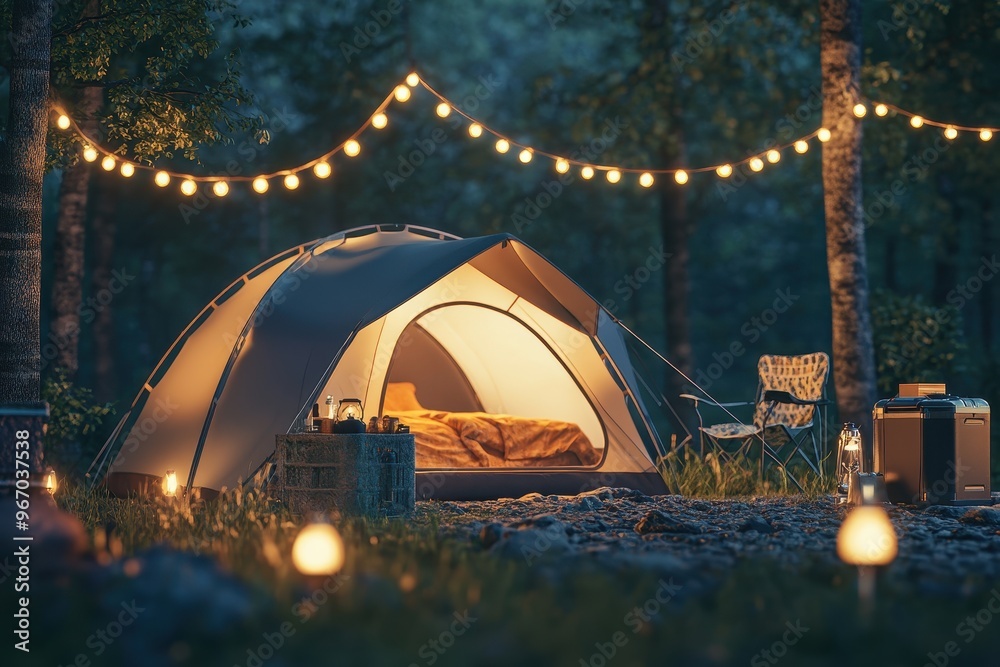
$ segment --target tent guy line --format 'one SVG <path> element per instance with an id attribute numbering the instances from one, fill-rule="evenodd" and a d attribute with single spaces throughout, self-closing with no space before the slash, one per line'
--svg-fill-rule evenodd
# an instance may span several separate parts
<path id="1" fill-rule="evenodd" d="M 668 168 L 640 167 L 592 163 L 540 149 L 513 139 L 469 114 L 426 82 L 416 72 L 412 72 L 379 103 L 363 124 L 345 140 L 319 156 L 293 167 L 255 175 L 198 175 L 122 159 L 118 152 L 105 147 L 93 137 L 89 136 L 67 112 L 65 105 L 53 101 L 52 108 L 56 115 L 55 125 L 61 130 L 74 132 L 83 146 L 82 157 L 87 162 L 99 161 L 105 171 L 118 170 L 123 177 L 130 178 L 139 170 L 155 172 L 153 182 L 162 189 L 176 179 L 181 181 L 180 192 L 191 197 L 197 192 L 199 183 L 210 183 L 215 196 L 224 197 L 229 193 L 229 183 L 249 182 L 256 193 L 263 194 L 269 190 L 271 180 L 280 179 L 287 190 L 297 189 L 301 183 L 300 174 L 310 169 L 318 179 L 327 179 L 334 173 L 329 160 L 339 153 L 351 158 L 358 156 L 363 148 L 358 138 L 369 128 L 380 130 L 388 126 L 387 108 L 394 102 L 401 104 L 411 99 L 411 89 L 421 86 L 437 100 L 436 115 L 442 119 L 454 112 L 468 121 L 467 132 L 473 141 L 487 134 L 495 138 L 494 147 L 499 154 L 515 151 L 520 164 L 529 164 L 536 155 L 551 160 L 557 173 L 565 173 L 575 166 L 583 179 L 588 181 L 601 172 L 609 184 L 620 183 L 624 174 L 637 175 L 636 182 L 645 189 L 654 185 L 656 175 L 671 175 L 678 185 L 687 184 L 690 174 L 713 172 L 722 179 L 730 177 L 738 166 L 747 165 L 752 172 L 761 172 L 766 163 L 774 164 L 780 161 L 783 152 L 792 147 L 797 154 L 807 153 L 810 140 L 828 141 L 832 133 L 825 128 L 820 128 L 787 143 L 773 146 L 739 159 L 705 166 Z"/>

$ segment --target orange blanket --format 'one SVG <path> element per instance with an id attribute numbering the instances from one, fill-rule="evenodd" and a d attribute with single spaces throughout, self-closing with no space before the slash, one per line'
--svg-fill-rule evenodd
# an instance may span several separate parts
<path id="1" fill-rule="evenodd" d="M 416 439 L 416 468 L 521 467 L 571 466 L 595 466 L 601 459 L 601 454 L 576 424 L 552 420 L 519 418 L 513 416 L 482 413 L 458 413 L 429 410 L 411 410 L 391 413 L 410 427 Z"/>

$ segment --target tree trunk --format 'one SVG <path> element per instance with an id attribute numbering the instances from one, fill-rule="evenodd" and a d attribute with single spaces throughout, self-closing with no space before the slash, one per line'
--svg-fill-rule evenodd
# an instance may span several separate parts
<path id="1" fill-rule="evenodd" d="M 859 423 L 867 443 L 871 442 L 871 410 L 876 396 L 874 355 L 870 313 L 865 241 L 862 214 L 861 164 L 862 125 L 852 111 L 858 97 L 861 60 L 861 0 L 821 0 L 821 58 L 823 105 L 823 125 L 832 132 L 831 139 L 823 145 L 822 164 L 829 278 L 831 291 L 834 383 L 841 420 Z"/>
<path id="2" fill-rule="evenodd" d="M 91 168 L 89 163 L 81 160 L 64 171 L 59 194 L 59 207 L 53 256 L 54 267 L 51 310 L 52 309 L 50 341 L 56 348 L 55 365 L 65 370 L 71 379 L 75 378 L 79 365 L 79 336 L 81 329 L 80 317 L 83 292 L 82 288 L 85 268 L 85 227 Z M 101 103 L 102 90 L 94 85 L 83 88 L 79 108 L 81 128 L 90 136 L 95 136 L 96 122 L 94 115 Z"/>
<path id="3" fill-rule="evenodd" d="M 40 393 L 39 367 L 42 192 L 46 144 L 52 5 L 51 0 L 13 0 L 10 37 L 12 57 L 9 67 L 9 107 L 6 140 L 0 149 L 0 274 L 3 278 L 0 282 L 0 403 L 38 401 Z"/>
<path id="4" fill-rule="evenodd" d="M 114 220 L 116 197 L 110 186 L 114 177 L 98 174 L 93 185 L 93 208 L 91 232 L 92 254 L 91 296 L 96 295 L 110 286 L 112 276 L 116 229 Z M 112 311 L 114 304 L 112 299 L 94 312 L 92 327 L 92 335 L 94 358 L 95 395 L 99 400 L 108 401 L 116 397 L 114 326 Z"/>

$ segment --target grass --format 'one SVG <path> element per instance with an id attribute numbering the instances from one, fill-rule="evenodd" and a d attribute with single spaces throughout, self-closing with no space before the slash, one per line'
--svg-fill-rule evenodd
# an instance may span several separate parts
<path id="1" fill-rule="evenodd" d="M 745 459 L 725 461 L 711 452 L 700 458 L 689 448 L 683 448 L 669 453 L 658 460 L 658 468 L 671 492 L 691 497 L 718 498 L 749 496 L 801 494 L 813 498 L 834 493 L 834 481 L 831 475 L 819 476 L 804 465 L 792 467 L 792 473 L 803 488 L 800 492 L 776 466 L 768 466 L 763 477 L 759 474 L 758 462 Z"/>
<path id="2" fill-rule="evenodd" d="M 962 662 L 995 657 L 1000 620 L 965 644 L 955 625 L 984 607 L 986 598 L 922 600 L 905 581 L 883 580 L 879 606 L 869 627 L 857 620 L 853 570 L 816 561 L 793 569 L 779 558 L 747 562 L 730 572 L 721 563 L 701 562 L 704 572 L 719 571 L 718 584 L 705 589 L 703 577 L 674 577 L 680 592 L 663 606 L 655 601 L 662 577 L 646 571 L 609 569 L 586 559 L 564 560 L 555 555 L 532 563 L 498 558 L 473 544 L 440 538 L 436 527 L 443 518 L 432 505 L 421 507 L 417 521 L 339 521 L 347 549 L 346 563 L 330 594 L 297 574 L 290 562 L 291 545 L 301 523 L 267 498 L 234 490 L 213 502 L 193 506 L 165 500 L 119 500 L 75 488 L 59 496 L 60 505 L 83 520 L 99 561 L 108 564 L 104 577 L 81 574 L 47 578 L 32 601 L 37 637 L 60 637 L 40 644 L 32 655 L 35 664 L 62 665 L 83 653 L 92 664 L 237 665 L 389 664 L 404 665 L 611 665 L 600 653 L 615 650 L 614 664 L 770 665 L 762 650 L 788 651 L 788 665 L 922 665 L 949 641 L 961 642 Z M 224 586 L 185 577 L 187 564 L 151 583 L 141 576 L 155 545 L 208 555 L 250 589 L 240 621 L 220 627 L 212 605 L 225 596 Z M 98 657 L 92 634 L 114 620 L 118 601 L 133 599 L 147 611 Z M 782 644 L 790 625 L 809 629 L 792 645 Z M 691 485 L 704 472 L 691 472 L 681 477 Z M 720 467 L 729 492 L 738 484 Z M 656 609 L 644 621 L 635 609 Z"/>

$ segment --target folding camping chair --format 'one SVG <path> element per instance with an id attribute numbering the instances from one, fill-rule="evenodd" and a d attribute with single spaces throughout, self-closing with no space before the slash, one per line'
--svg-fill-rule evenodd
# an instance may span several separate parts
<path id="1" fill-rule="evenodd" d="M 769 460 L 778 465 L 786 476 L 801 490 L 801 486 L 787 468 L 797 454 L 816 473 L 822 477 L 822 461 L 825 454 L 826 430 L 825 410 L 828 403 L 826 385 L 829 372 L 829 358 L 823 351 L 799 356 L 763 355 L 758 362 L 759 380 L 754 402 L 719 403 L 706 397 L 682 394 L 682 398 L 693 401 L 702 438 L 701 447 L 704 455 L 706 440 L 721 459 L 732 460 L 747 456 L 758 443 L 761 448 L 760 473 L 763 477 L 765 462 Z M 705 427 L 700 404 L 726 409 L 755 405 L 753 424 L 725 423 Z"/>

